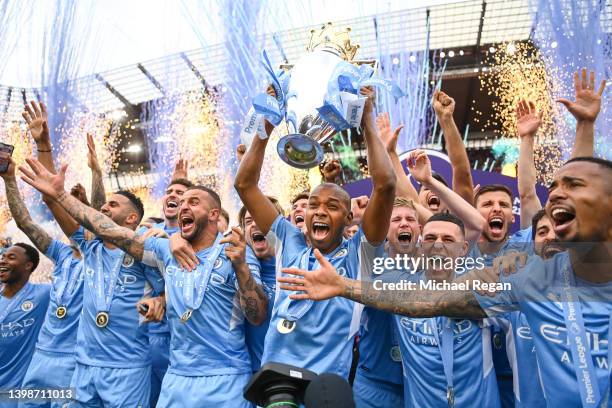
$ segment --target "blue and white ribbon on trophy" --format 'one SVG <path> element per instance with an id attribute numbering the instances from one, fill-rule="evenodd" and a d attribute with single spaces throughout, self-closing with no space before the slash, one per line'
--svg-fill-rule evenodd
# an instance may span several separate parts
<path id="1" fill-rule="evenodd" d="M 317 108 L 318 114 L 338 132 L 353 127 L 359 126 L 363 109 L 365 98 L 359 96 L 360 88 L 370 86 L 378 88 L 389 93 L 397 99 L 406 95 L 400 87 L 392 81 L 380 78 L 373 78 L 374 71 L 372 67 L 366 64 L 358 66 L 343 60 L 335 69 L 329 82 L 327 93 L 322 106 Z M 281 123 L 283 119 L 288 123 L 293 123 L 293 129 L 297 129 L 295 116 L 293 112 L 287 112 L 287 100 L 293 96 L 288 93 L 290 78 L 290 73 L 283 70 L 275 72 L 264 49 L 262 56 L 262 64 L 268 75 L 275 92 L 276 98 L 264 92 L 259 94 L 253 99 L 253 105 L 248 113 L 241 132 L 242 143 L 249 144 L 256 133 L 261 139 L 267 138 L 264 126 L 264 118 L 276 126 Z"/>
<path id="2" fill-rule="evenodd" d="M 241 138 L 244 143 L 251 140 L 256 133 L 262 139 L 268 138 L 264 126 L 264 118 L 276 126 L 286 119 L 286 105 L 290 76 L 288 72 L 281 70 L 275 73 L 265 50 L 262 52 L 262 58 L 261 62 L 271 81 L 271 85 L 274 89 L 276 98 L 265 92 L 257 95 L 253 100 L 253 105 L 247 114 L 241 133 Z"/>

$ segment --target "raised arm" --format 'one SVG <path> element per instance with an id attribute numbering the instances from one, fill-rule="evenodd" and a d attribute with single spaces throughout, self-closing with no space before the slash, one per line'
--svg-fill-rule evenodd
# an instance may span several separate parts
<path id="1" fill-rule="evenodd" d="M 373 185 L 372 193 L 364 213 L 362 223 L 363 231 L 368 242 L 375 245 L 382 243 L 386 238 L 395 196 L 396 177 L 388 155 L 384 146 L 378 135 L 373 112 L 374 108 L 373 103 L 374 91 L 367 88 L 362 88 L 361 93 L 367 97 L 365 104 L 362 121 L 367 151 L 367 161 Z"/>
<path id="2" fill-rule="evenodd" d="M 95 143 L 92 135 L 88 133 L 87 136 L 88 158 L 88 165 L 91 170 L 92 174 L 91 204 L 94 209 L 100 211 L 106 200 L 106 194 L 103 182 L 103 175 L 97 156 Z"/>
<path id="3" fill-rule="evenodd" d="M 50 139 L 50 132 L 48 126 L 48 116 L 45 104 L 42 102 L 36 103 L 35 101 L 31 101 L 29 105 L 27 103 L 24 107 L 25 110 L 22 112 L 22 116 L 26 122 L 30 133 L 36 145 L 37 151 L 37 157 L 44 167 L 52 173 L 56 173 L 54 166 L 52 154 L 52 145 Z"/>
<path id="4" fill-rule="evenodd" d="M 249 322 L 254 325 L 259 325 L 267 318 L 268 298 L 263 290 L 262 286 L 254 279 L 246 261 L 246 242 L 243 231 L 238 227 L 232 227 L 232 233 L 220 241 L 221 244 L 226 243 L 230 244 L 225 247 L 225 253 L 231 261 L 235 271 L 238 282 L 238 289 L 240 297 L 240 304 L 245 316 Z"/>
<path id="5" fill-rule="evenodd" d="M 605 79 L 601 81 L 599 89 L 595 92 L 595 72 L 591 71 L 587 82 L 587 70 L 583 69 L 580 79 L 577 71 L 574 75 L 575 101 L 573 102 L 562 98 L 557 100 L 557 102 L 563 103 L 568 110 L 576 119 L 576 139 L 571 154 L 571 158 L 588 156 L 590 157 L 594 156 L 594 131 L 595 121 L 599 113 L 601 106 L 601 97 L 606 85 Z"/>
<path id="6" fill-rule="evenodd" d="M 434 93 L 432 104 L 437 118 L 440 124 L 446 144 L 446 149 L 453 169 L 452 182 L 453 190 L 461 197 L 470 204 L 474 206 L 473 191 L 474 187 L 472 178 L 470 165 L 466 150 L 461 137 L 459 131 L 453 118 L 455 103 L 454 99 L 437 89 Z"/>
<path id="7" fill-rule="evenodd" d="M 322 268 L 312 271 L 308 271 L 295 268 L 283 268 L 283 272 L 297 277 L 282 276 L 277 279 L 281 284 L 281 289 L 302 292 L 297 294 L 289 295 L 293 299 L 300 299 L 323 300 L 339 296 L 382 310 L 395 314 L 400 314 L 415 317 L 422 317 L 443 316 L 474 319 L 485 318 L 486 314 L 479 304 L 472 291 L 464 290 L 424 290 L 416 288 L 412 290 L 380 290 L 375 282 L 349 279 L 339 275 L 333 266 L 315 248 L 314 252 Z M 476 271 L 472 271 L 461 277 L 462 281 L 479 278 L 472 276 Z"/>
<path id="8" fill-rule="evenodd" d="M 11 157 L 7 155 L 6 159 L 9 160 L 9 167 L 5 173 L 0 173 L 0 175 L 4 180 L 7 200 L 11 214 L 19 229 L 23 231 L 37 248 L 40 252 L 45 253 L 52 241 L 52 239 L 43 228 L 34 223 L 22 198 L 19 191 L 17 181 L 15 177 L 15 164 Z"/>
<path id="9" fill-rule="evenodd" d="M 58 174 L 52 174 L 36 159 L 30 158 L 26 159 L 29 169 L 24 166 L 18 167 L 24 181 L 59 204 L 74 220 L 99 237 L 121 248 L 138 260 L 142 260 L 144 248 L 144 239 L 136 235 L 135 231 L 119 226 L 108 217 L 81 202 L 64 190 L 64 183 L 67 166 L 63 165 Z"/>
<path id="10" fill-rule="evenodd" d="M 392 133 L 391 131 L 390 122 L 388 113 L 380 113 L 376 119 L 376 123 L 379 135 L 386 149 L 393 167 L 396 178 L 396 196 L 408 199 L 412 201 L 416 208 L 419 224 L 423 224 L 432 216 L 432 212 L 428 209 L 422 206 L 419 202 L 418 193 L 406 175 L 397 152 L 397 143 L 398 137 L 403 125 L 398 126 Z"/>
<path id="11" fill-rule="evenodd" d="M 537 130 L 541 123 L 542 113 L 536 113 L 535 104 L 531 101 L 520 100 L 516 108 L 517 130 L 520 141 L 517 181 L 521 205 L 520 211 L 521 229 L 528 228 L 531 224 L 532 217 L 542 208 L 542 206 L 536 192 L 536 178 L 537 174 L 534 159 L 534 141 Z"/>
<path id="12" fill-rule="evenodd" d="M 260 189 L 258 184 L 264 159 L 265 151 L 269 138 L 263 140 L 259 137 L 254 137 L 250 147 L 242 159 L 234 182 L 234 186 L 244 204 L 263 234 L 267 233 L 278 215 L 277 211 L 271 202 Z M 269 135 L 273 129 L 266 120 L 266 131 Z"/>
<path id="13" fill-rule="evenodd" d="M 408 161 L 410 171 L 412 175 L 416 180 L 439 196 L 442 201 L 448 206 L 449 210 L 457 216 L 464 222 L 466 230 L 466 238 L 468 242 L 473 243 L 478 240 L 485 225 L 486 221 L 474 207 L 466 201 L 461 198 L 458 194 L 437 180 L 432 177 L 431 164 L 427 155 L 423 150 L 416 150 L 411 152 Z"/>

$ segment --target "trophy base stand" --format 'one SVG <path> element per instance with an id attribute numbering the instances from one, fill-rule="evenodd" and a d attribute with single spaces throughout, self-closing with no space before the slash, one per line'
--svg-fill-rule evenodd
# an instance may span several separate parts
<path id="1" fill-rule="evenodd" d="M 290 134 L 281 138 L 277 145 L 277 151 L 281 159 L 290 166 L 302 169 L 307 169 L 317 166 L 323 159 L 324 154 L 321 145 L 311 138 L 302 134 Z"/>

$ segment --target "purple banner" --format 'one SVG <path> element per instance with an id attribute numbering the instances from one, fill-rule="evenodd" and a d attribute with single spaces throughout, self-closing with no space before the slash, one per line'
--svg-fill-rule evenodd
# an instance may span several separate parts
<path id="1" fill-rule="evenodd" d="M 518 230 L 520 226 L 520 201 L 518 192 L 517 179 L 497 173 L 478 170 L 472 170 L 472 176 L 474 184 L 482 186 L 493 184 L 502 184 L 508 187 L 514 193 L 513 202 L 513 212 L 515 216 L 515 223 L 510 227 L 510 232 L 514 232 Z M 425 149 L 431 161 L 433 170 L 443 176 L 450 187 L 452 184 L 452 170 L 450 162 L 447 156 L 437 151 Z M 372 184 L 370 179 L 365 179 L 344 185 L 344 187 L 352 197 L 364 195 L 370 196 L 372 189 Z M 543 205 L 546 201 L 548 196 L 546 187 L 540 185 L 536 185 L 537 194 Z M 409 153 L 404 153 L 401 157 L 403 166 L 406 174 L 409 174 L 405 160 Z M 419 184 L 410 178 L 417 191 L 419 190 Z"/>

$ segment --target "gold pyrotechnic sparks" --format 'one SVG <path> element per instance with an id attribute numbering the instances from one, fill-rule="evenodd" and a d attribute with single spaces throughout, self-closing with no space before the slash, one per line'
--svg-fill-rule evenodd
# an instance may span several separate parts
<path id="1" fill-rule="evenodd" d="M 536 165 L 542 182 L 548 182 L 554 171 L 561 166 L 561 152 L 569 147 L 557 135 L 567 123 L 563 120 L 558 119 L 565 113 L 559 105 L 554 101 L 553 96 L 558 93 L 558 89 L 564 82 L 559 80 L 559 74 L 547 66 L 542 59 L 540 52 L 530 43 L 507 43 L 497 47 L 495 51 L 488 54 L 485 62 L 488 66 L 481 75 L 481 87 L 497 99 L 493 104 L 493 116 L 484 122 L 484 127 L 501 127 L 501 136 L 508 137 L 516 137 L 516 123 L 515 108 L 520 99 L 526 99 L 534 102 L 538 111 L 543 113 L 542 123 L 538 132 L 538 138 L 536 148 Z"/>

